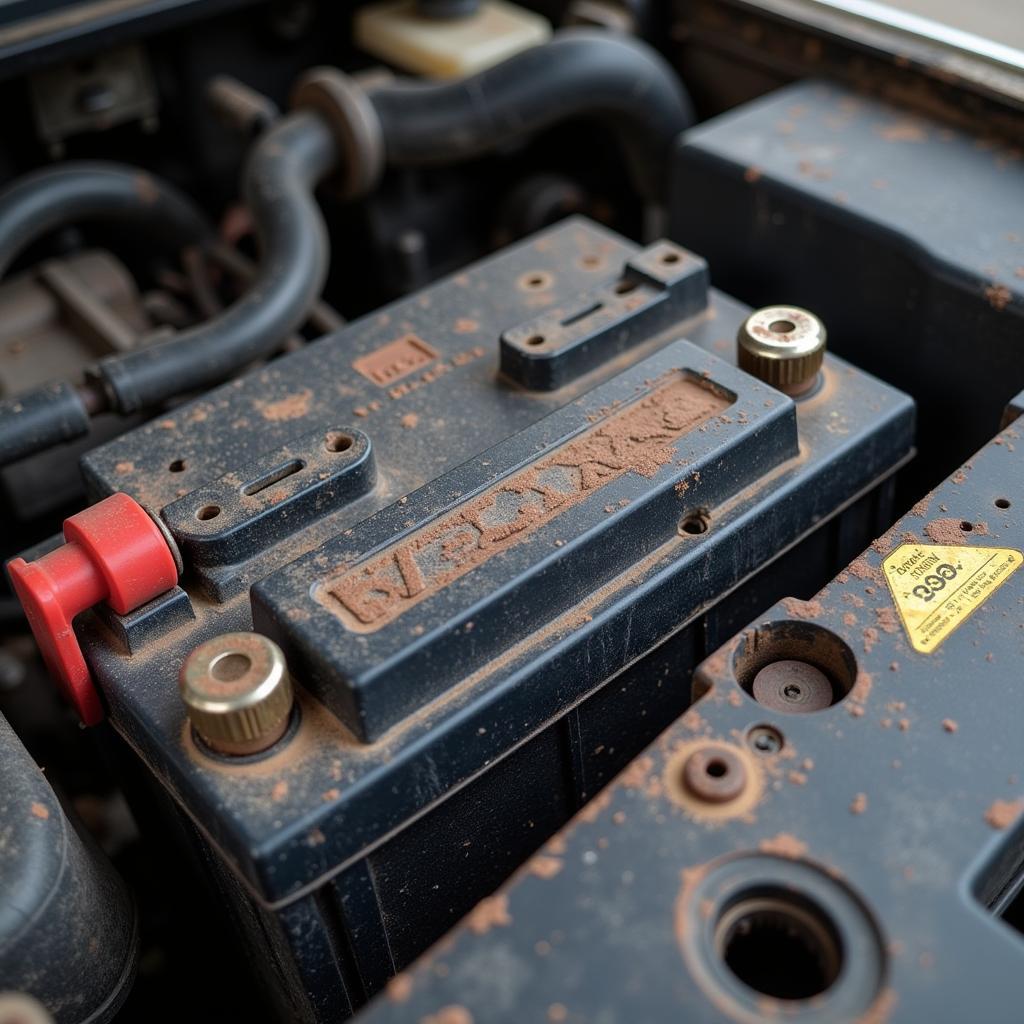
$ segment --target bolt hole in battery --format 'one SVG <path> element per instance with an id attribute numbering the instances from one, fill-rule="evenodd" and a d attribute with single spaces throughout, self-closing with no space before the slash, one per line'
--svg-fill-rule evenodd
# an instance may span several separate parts
<path id="1" fill-rule="evenodd" d="M 248 497 L 258 494 L 273 485 L 301 471 L 306 465 L 305 460 L 295 459 L 287 462 L 243 486 L 241 490 L 242 494 Z"/>
<path id="2" fill-rule="evenodd" d="M 196 511 L 196 518 L 201 521 L 209 521 L 219 516 L 221 512 L 220 506 L 210 504 L 203 506 Z"/>
<path id="3" fill-rule="evenodd" d="M 778 730 L 769 725 L 759 725 L 751 728 L 747 734 L 747 742 L 757 754 L 768 755 L 778 753 L 784 747 L 784 737 Z"/>
<path id="4" fill-rule="evenodd" d="M 708 531 L 710 524 L 710 514 L 705 510 L 698 509 L 688 513 L 681 519 L 679 528 L 681 533 L 692 536 L 701 535 Z"/>
<path id="5" fill-rule="evenodd" d="M 796 329 L 796 325 L 791 320 L 781 319 L 772 322 L 768 326 L 769 331 L 778 335 L 784 335 L 792 333 Z"/>
<path id="6" fill-rule="evenodd" d="M 719 759 L 715 759 L 708 762 L 705 770 L 707 775 L 713 778 L 723 778 L 729 773 L 729 765 L 723 760 Z"/>
<path id="7" fill-rule="evenodd" d="M 343 453 L 349 450 L 354 443 L 353 437 L 345 433 L 336 431 L 328 433 L 325 438 L 324 446 L 327 451 L 333 453 Z"/>
<path id="8" fill-rule="evenodd" d="M 994 503 L 995 507 L 996 507 L 1002 510 L 1010 509 L 1012 503 L 1009 499 L 1003 498 L 997 498 Z"/>
<path id="9" fill-rule="evenodd" d="M 810 901 L 782 891 L 754 892 L 737 900 L 722 913 L 715 928 L 715 946 L 726 967 L 742 984 L 764 996 L 785 1001 L 809 1000 L 824 993 L 836 983 L 843 965 L 843 951 L 838 931 L 824 912 Z"/>

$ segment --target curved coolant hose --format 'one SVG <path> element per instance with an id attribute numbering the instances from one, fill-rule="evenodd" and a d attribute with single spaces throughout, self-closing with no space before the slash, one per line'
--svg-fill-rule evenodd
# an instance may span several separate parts
<path id="1" fill-rule="evenodd" d="M 177 252 L 210 236 L 211 230 L 202 214 L 190 199 L 169 183 L 145 171 L 116 163 L 77 161 L 31 173 L 19 179 L 0 194 L 0 278 L 5 275 L 15 257 L 29 245 L 57 228 L 84 221 L 114 222 L 146 233 L 147 241 L 155 247 Z"/>
<path id="2" fill-rule="evenodd" d="M 93 370 L 92 408 L 87 409 L 84 395 L 69 384 L 48 385 L 0 402 L 0 466 L 83 435 L 88 431 L 89 414 L 105 406 L 125 415 L 188 391 L 211 387 L 247 363 L 268 355 L 303 322 L 319 295 L 327 275 L 329 257 L 326 230 L 312 193 L 316 183 L 334 167 L 339 153 L 328 125 L 313 112 L 298 112 L 281 119 L 255 143 L 244 172 L 244 192 L 255 222 L 263 256 L 256 279 L 244 295 L 218 317 L 163 342 L 103 359 Z M 0 233 L 0 259 L 16 248 Z M 4 225 L 4 202 L 0 198 L 0 232 Z M 26 237 L 24 228 L 11 237 Z M 19 192 L 22 181 L 10 191 Z"/>
<path id="3" fill-rule="evenodd" d="M 282 118 L 257 140 L 244 171 L 244 195 L 256 226 L 262 256 L 256 278 L 243 296 L 215 319 L 182 332 L 164 342 L 103 359 L 94 374 L 108 388 L 115 410 L 127 414 L 185 392 L 213 386 L 243 365 L 272 353 L 305 319 L 318 298 L 327 276 L 329 257 L 327 231 L 313 194 L 316 184 L 334 168 L 339 152 L 329 127 L 318 114 L 301 111 Z"/>
<path id="4" fill-rule="evenodd" d="M 663 202 L 667 190 L 670 152 L 679 134 L 694 122 L 693 107 L 676 74 L 662 57 L 649 46 L 634 39 L 597 30 L 569 29 L 558 32 L 548 43 L 524 51 L 468 79 L 444 83 L 399 82 L 380 86 L 368 94 L 381 123 L 388 165 L 409 166 L 449 163 L 486 154 L 502 145 L 577 116 L 588 116 L 604 124 L 624 151 L 634 185 L 651 202 Z"/>

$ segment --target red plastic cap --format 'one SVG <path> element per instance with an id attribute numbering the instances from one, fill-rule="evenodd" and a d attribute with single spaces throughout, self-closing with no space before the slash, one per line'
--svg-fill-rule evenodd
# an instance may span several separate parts
<path id="1" fill-rule="evenodd" d="M 105 600 L 118 614 L 126 614 L 176 585 L 178 576 L 174 557 L 160 529 L 141 506 L 127 495 L 119 492 L 69 518 L 64 524 L 65 545 L 29 564 L 18 557 L 7 566 L 13 584 L 49 670 L 86 725 L 96 724 L 104 716 L 100 700 L 71 624 L 76 615 Z"/>

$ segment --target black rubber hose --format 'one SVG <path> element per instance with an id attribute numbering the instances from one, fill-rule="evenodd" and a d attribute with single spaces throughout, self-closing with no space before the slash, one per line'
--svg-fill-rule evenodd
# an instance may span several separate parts
<path id="1" fill-rule="evenodd" d="M 201 241 L 211 233 L 203 215 L 187 197 L 170 184 L 142 170 L 112 163 L 94 162 L 72 162 L 62 166 L 34 172 L 19 179 L 0 194 L 0 278 L 5 274 L 16 256 L 27 246 L 57 228 L 84 221 L 114 222 L 145 233 L 148 244 L 175 252 Z"/>
<path id="2" fill-rule="evenodd" d="M 105 393 L 107 404 L 119 413 L 128 414 L 186 392 L 215 385 L 248 363 L 268 355 L 301 325 L 319 296 L 328 272 L 327 232 L 313 195 L 314 185 L 333 168 L 339 157 L 331 131 L 318 114 L 300 111 L 280 120 L 255 144 L 244 171 L 244 192 L 255 222 L 263 256 L 256 279 L 241 299 L 215 319 L 177 334 L 166 341 L 101 360 L 89 375 Z M 67 384 L 49 386 L 0 402 L 0 466 L 87 433 L 89 416 L 80 394 Z M 15 246 L 0 237 L 0 254 L 15 251 Z M 61 219 L 73 219 L 67 205 Z"/>
<path id="3" fill-rule="evenodd" d="M 213 234 L 201 212 L 186 196 L 170 184 L 142 170 L 107 162 L 72 162 L 59 167 L 46 169 L 23 176 L 0 194 L 0 278 L 6 273 L 16 257 L 29 245 L 56 229 L 69 224 L 100 220 L 145 233 L 148 244 L 175 252 L 202 241 Z M 89 429 L 89 411 L 77 390 L 69 384 L 57 382 L 0 402 L 0 467 L 42 450 L 86 435 Z"/>
<path id="4" fill-rule="evenodd" d="M 90 421 L 89 414 L 77 391 L 68 383 L 54 382 L 0 402 L 0 466 L 7 465 L 29 455 L 84 436 L 88 433 Z"/>
<path id="5" fill-rule="evenodd" d="M 623 149 L 635 187 L 649 200 L 663 203 L 667 190 L 670 152 L 678 134 L 694 122 L 693 107 L 675 72 L 650 46 L 626 37 L 589 29 L 569 29 L 558 32 L 549 43 L 526 50 L 472 77 L 454 82 L 427 85 L 417 82 L 389 83 L 371 91 L 369 96 L 380 120 L 389 164 L 395 166 L 442 164 L 483 155 L 504 144 L 576 116 L 589 116 L 605 123 Z"/>
<path id="6" fill-rule="evenodd" d="M 244 174 L 244 194 L 257 229 L 261 253 L 258 276 L 244 295 L 216 319 L 182 332 L 164 342 L 103 359 L 91 374 L 106 387 L 118 412 L 131 413 L 179 394 L 215 385 L 246 364 L 268 355 L 300 326 L 319 297 L 328 272 L 329 252 L 326 228 L 314 197 L 313 188 L 336 165 L 340 154 L 327 123 L 316 113 L 301 111 L 281 119 L 258 140 L 249 156 Z"/>

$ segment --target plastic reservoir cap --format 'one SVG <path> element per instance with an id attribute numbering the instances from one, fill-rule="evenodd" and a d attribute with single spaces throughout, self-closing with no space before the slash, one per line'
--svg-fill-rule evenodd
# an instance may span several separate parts
<path id="1" fill-rule="evenodd" d="M 100 699 L 73 629 L 74 617 L 104 600 L 119 614 L 126 614 L 175 586 L 179 571 L 167 539 L 145 509 L 125 493 L 116 493 L 66 520 L 63 529 L 65 544 L 31 563 L 17 557 L 8 564 L 9 576 L 27 617 L 47 667 L 86 725 L 94 725 L 104 717 Z"/>
<path id="2" fill-rule="evenodd" d="M 536 13 L 502 0 L 483 0 L 476 12 L 465 17 L 448 19 L 432 19 L 416 13 L 415 0 L 386 0 L 360 8 L 355 17 L 355 37 L 357 45 L 370 54 L 400 69 L 434 78 L 459 78 L 474 74 L 503 61 L 524 49 L 547 42 L 551 35 L 551 27 L 548 21 Z"/>

